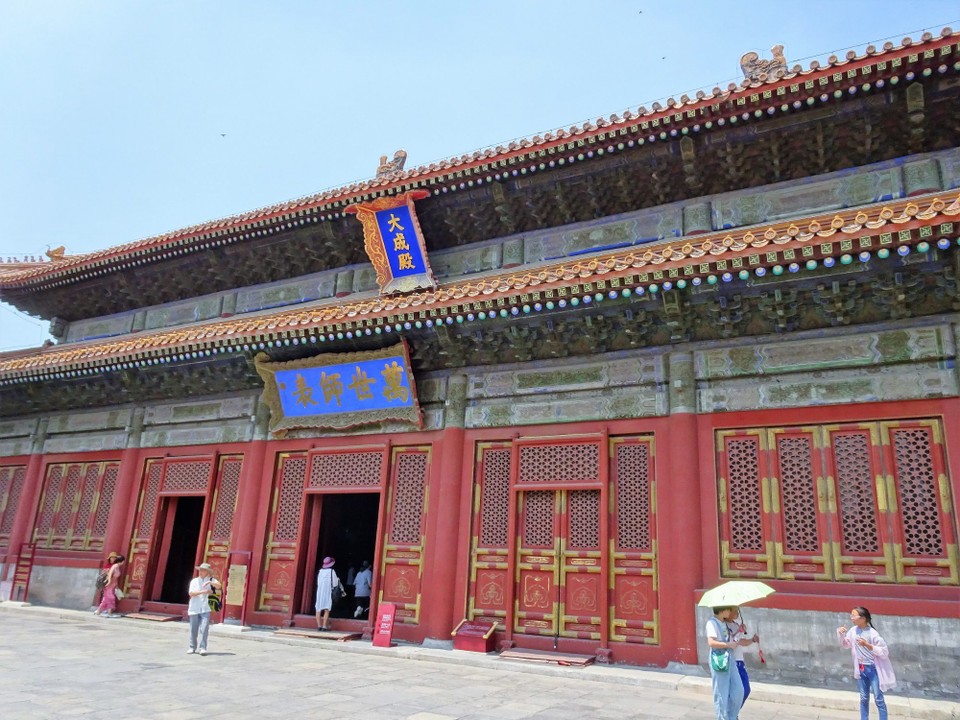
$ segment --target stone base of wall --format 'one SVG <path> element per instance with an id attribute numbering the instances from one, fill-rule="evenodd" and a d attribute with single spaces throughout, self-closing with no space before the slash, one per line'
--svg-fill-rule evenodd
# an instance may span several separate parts
<path id="1" fill-rule="evenodd" d="M 759 632 L 765 663 L 761 665 L 755 645 L 745 649 L 745 662 L 751 681 L 792 684 L 810 687 L 823 687 L 856 691 L 850 650 L 840 647 L 835 630 L 842 625 L 850 627 L 849 612 L 815 612 L 751 608 L 746 606 L 741 610 L 749 633 Z M 874 625 L 890 647 L 890 657 L 898 682 L 891 694 L 955 700 L 960 699 L 960 691 L 956 679 L 960 632 L 960 619 L 943 619 L 919 617 L 874 616 Z M 707 665 L 705 625 L 712 614 L 708 608 L 697 608 L 698 656 L 702 667 Z"/>
<path id="2" fill-rule="evenodd" d="M 0 602 L 4 602 L 10 600 L 10 593 L 12 585 L 12 576 L 14 569 L 14 564 L 0 563 Z"/>
<path id="3" fill-rule="evenodd" d="M 97 569 L 82 569 L 47 566 L 33 566 L 27 600 L 33 605 L 44 605 L 77 610 L 89 610 L 93 605 L 96 578 L 98 574 Z"/>

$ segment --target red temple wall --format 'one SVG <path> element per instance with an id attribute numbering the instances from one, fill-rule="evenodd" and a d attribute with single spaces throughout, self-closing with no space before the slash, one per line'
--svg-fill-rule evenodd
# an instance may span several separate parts
<path id="1" fill-rule="evenodd" d="M 617 515 L 592 509 L 609 506 L 616 466 L 597 467 L 602 477 L 548 482 L 507 492 L 567 492 L 565 503 L 577 492 L 579 545 L 569 557 L 577 563 L 564 570 L 585 597 L 637 575 L 631 586 L 649 594 L 655 586 L 656 622 L 621 617 L 611 626 L 587 612 L 569 622 L 572 637 L 562 639 L 565 649 L 594 653 L 601 644 L 613 648 L 612 660 L 656 664 L 696 661 L 696 629 L 692 609 L 700 591 L 740 571 L 721 561 L 721 541 L 730 537 L 730 512 L 722 510 L 717 474 L 723 475 L 724 452 L 718 452 L 718 438 L 761 436 L 793 449 L 845 433 L 854 447 L 872 431 L 878 438 L 868 446 L 873 459 L 891 464 L 891 429 L 905 429 L 919 443 L 943 430 L 931 461 L 941 499 L 946 498 L 935 530 L 913 527 L 914 540 L 938 534 L 944 554 L 956 553 L 956 498 L 960 492 L 960 459 L 950 449 L 960 443 L 960 399 L 882 403 L 775 410 L 492 429 L 410 433 L 350 438 L 356 448 L 337 438 L 0 458 L 1 530 L 5 530 L 9 563 L 16 541 L 43 540 L 37 564 L 95 569 L 108 549 L 132 552 L 127 583 L 132 595 L 123 609 L 138 608 L 140 587 L 156 569 L 146 566 L 153 527 L 146 519 L 163 494 L 194 493 L 207 497 L 202 543 L 203 555 L 221 567 L 229 550 L 251 552 L 245 612 L 247 623 L 274 625 L 311 622 L 311 617 L 277 595 L 276 567 L 287 561 L 288 584 L 305 581 L 294 572 L 303 565 L 300 528 L 306 495 L 337 491 L 335 473 L 310 478 L 309 463 L 318 457 L 329 463 L 345 453 L 376 451 L 385 459 L 369 491 L 382 493 L 375 592 L 401 605 L 396 636 L 409 640 L 449 637 L 449 631 L 477 605 L 476 567 L 499 572 L 509 584 L 523 520 L 507 508 L 506 547 L 502 527 L 478 567 L 477 517 L 480 488 L 476 486 L 478 447 L 514 448 L 562 443 L 571 438 L 599 438 L 601 446 L 623 436 L 650 442 L 654 512 L 646 529 L 656 541 L 654 567 L 643 548 L 607 551 L 597 546 L 582 519 L 596 516 L 612 538 L 617 534 Z M 762 576 L 779 591 L 760 605 L 787 610 L 847 611 L 853 597 L 886 615 L 956 618 L 960 591 L 943 569 L 951 562 L 899 558 L 894 581 L 868 582 L 826 579 L 842 565 L 826 565 L 819 540 L 805 549 L 779 552 L 783 565 L 764 557 Z M 276 538 L 278 501 L 277 472 L 290 457 L 303 457 L 302 486 L 293 497 L 292 537 Z M 554 635 L 548 633 L 501 632 L 501 639 L 529 647 L 552 648 Z M 114 485 L 109 519 L 98 518 L 88 486 L 102 488 L 106 479 Z M 763 542 L 788 532 L 782 507 L 763 513 Z M 819 533 L 837 533 L 838 512 L 827 503 L 827 512 L 806 509 Z M 70 471 L 59 480 L 59 496 L 72 495 L 71 506 L 44 503 L 56 467 Z M 516 483 L 520 468 L 514 452 L 509 470 L 496 471 Z M 810 466 L 817 477 L 830 475 L 829 459 Z M 200 463 L 206 470 L 203 478 L 176 472 Z M 811 478 L 794 467 L 791 482 L 800 487 Z M 886 542 L 907 543 L 902 526 Z M 15 478 L 20 478 L 19 499 L 9 502 Z M 780 467 L 763 469 L 764 477 L 784 474 Z M 635 633 L 632 642 L 623 642 L 623 627 Z M 346 479 L 339 491 L 358 491 Z M 546 580 L 532 573 L 531 588 Z"/>

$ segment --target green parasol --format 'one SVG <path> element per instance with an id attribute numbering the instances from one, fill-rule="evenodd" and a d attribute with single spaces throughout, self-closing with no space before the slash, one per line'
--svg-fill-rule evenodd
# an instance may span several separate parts
<path id="1" fill-rule="evenodd" d="M 774 588 L 760 581 L 736 580 L 731 580 L 705 592 L 697 606 L 710 607 L 718 607 L 739 606 L 755 600 L 761 599 L 775 592 Z"/>

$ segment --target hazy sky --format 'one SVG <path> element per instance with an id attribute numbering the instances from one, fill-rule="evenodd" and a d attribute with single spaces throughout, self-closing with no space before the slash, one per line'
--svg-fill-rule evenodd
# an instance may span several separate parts
<path id="1" fill-rule="evenodd" d="M 0 0 L 0 259 L 42 254 L 47 247 L 65 246 L 69 254 L 102 249 L 372 177 L 380 156 L 407 149 L 407 168 L 687 93 L 741 80 L 739 57 L 783 43 L 788 65 L 826 59 L 830 54 L 941 30 L 946 25 L 960 31 L 960 5 L 954 0 L 807 0 L 798 4 L 705 0 L 674 2 L 453 0 L 393 2 L 157 0 Z M 48 324 L 0 303 L 0 351 L 41 345 Z"/>

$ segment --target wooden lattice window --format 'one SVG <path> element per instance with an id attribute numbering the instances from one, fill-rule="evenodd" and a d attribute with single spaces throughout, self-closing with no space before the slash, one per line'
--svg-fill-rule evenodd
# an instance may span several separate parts
<path id="1" fill-rule="evenodd" d="M 242 458 L 230 458 L 222 458 L 220 465 L 216 505 L 210 536 L 212 540 L 219 540 L 229 543 L 232 529 L 234 515 L 236 511 L 237 499 L 243 461 Z"/>
<path id="2" fill-rule="evenodd" d="M 616 446 L 615 456 L 616 464 L 615 476 L 617 547 L 624 550 L 649 550 L 651 546 L 650 448 L 647 443 L 621 443 Z"/>
<path id="3" fill-rule="evenodd" d="M 599 530 L 600 496 L 600 490 L 577 490 L 569 492 L 569 548 L 574 549 L 598 549 L 600 544 Z"/>
<path id="4" fill-rule="evenodd" d="M 384 458 L 384 452 L 378 451 L 336 452 L 323 452 L 311 455 L 309 487 L 313 489 L 354 487 L 379 487 L 381 483 Z"/>
<path id="5" fill-rule="evenodd" d="M 60 463 L 48 465 L 39 510 L 33 530 L 33 539 L 39 549 L 82 550 L 98 550 L 102 549 L 119 466 L 117 461 L 86 463 Z"/>
<path id="6" fill-rule="evenodd" d="M 480 545 L 487 548 L 507 546 L 508 542 L 510 488 L 510 468 L 512 449 L 502 448 L 483 448 L 480 465 L 481 485 Z"/>
<path id="7" fill-rule="evenodd" d="M 392 520 L 391 539 L 392 543 L 416 545 L 420 544 L 422 532 L 423 504 L 428 456 L 425 452 L 408 452 L 397 455 L 397 462 L 395 488 L 395 500 L 392 510 Z"/>
<path id="8" fill-rule="evenodd" d="M 161 491 L 165 494 L 196 493 L 205 493 L 208 488 L 213 468 L 213 459 L 208 460 L 168 460 L 164 462 L 164 471 Z"/>
<path id="9" fill-rule="evenodd" d="M 521 445 L 520 450 L 519 480 L 520 484 L 531 483 L 564 482 L 581 482 L 596 481 L 599 476 L 600 447 L 598 443 L 557 443 L 542 445 Z"/>
<path id="10" fill-rule="evenodd" d="M 939 420 L 925 420 L 725 431 L 718 433 L 718 454 L 722 571 L 727 577 L 758 576 L 802 580 L 960 584 L 955 534 L 956 512 L 951 501 Z"/>
<path id="11" fill-rule="evenodd" d="M 876 490 L 873 484 L 870 439 L 868 433 L 840 433 L 832 440 L 833 454 L 839 503 L 838 508 L 841 533 L 841 547 L 845 553 L 871 554 L 880 552 L 880 541 Z"/>
<path id="12" fill-rule="evenodd" d="M 0 550 L 6 549 L 9 545 L 10 536 L 21 498 L 26 471 L 26 466 L 2 466 L 0 470 Z"/>
<path id="13" fill-rule="evenodd" d="M 275 540 L 295 542 L 298 537 L 303 500 L 304 485 L 306 478 L 307 458 L 303 456 L 292 456 L 284 458 L 281 466 L 280 479 L 279 502 L 277 506 Z"/>
<path id="14" fill-rule="evenodd" d="M 150 538 L 157 510 L 157 503 L 160 491 L 160 484 L 163 468 L 162 460 L 149 460 L 147 465 L 143 492 L 141 499 L 141 515 L 137 533 L 140 538 Z"/>
<path id="15" fill-rule="evenodd" d="M 554 528 L 555 514 L 555 493 L 551 491 L 531 491 L 524 493 L 523 522 L 523 546 L 528 547 L 552 547 L 554 543 L 555 532 Z"/>

